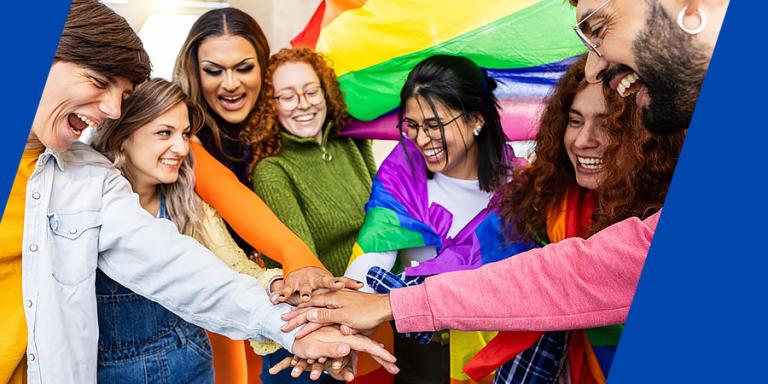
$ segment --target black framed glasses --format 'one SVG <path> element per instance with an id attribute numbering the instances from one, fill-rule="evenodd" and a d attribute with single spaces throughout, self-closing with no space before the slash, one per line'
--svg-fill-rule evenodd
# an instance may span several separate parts
<path id="1" fill-rule="evenodd" d="M 406 118 L 402 123 L 406 128 L 406 137 L 414 142 L 417 139 L 419 131 L 423 132 L 431 140 L 437 139 L 441 137 L 440 129 L 441 123 L 441 118 L 432 118 L 428 119 L 425 119 L 423 123 L 419 124 Z M 461 113 L 450 120 L 441 124 L 444 127 L 452 123 L 464 115 L 464 113 Z"/>
<path id="2" fill-rule="evenodd" d="M 276 99 L 280 107 L 287 111 L 291 111 L 295 109 L 299 106 L 301 97 L 305 98 L 308 104 L 313 105 L 321 105 L 325 100 L 322 88 L 318 86 L 318 87 L 309 88 L 303 92 L 286 92 L 272 98 Z"/>
<path id="3" fill-rule="evenodd" d="M 580 28 L 582 24 L 594 15 L 608 4 L 612 0 L 607 0 L 586 16 L 572 27 L 575 32 L 582 42 L 586 47 L 589 51 L 594 52 L 598 57 L 602 57 L 602 54 L 599 49 L 599 44 L 594 43 Z"/>

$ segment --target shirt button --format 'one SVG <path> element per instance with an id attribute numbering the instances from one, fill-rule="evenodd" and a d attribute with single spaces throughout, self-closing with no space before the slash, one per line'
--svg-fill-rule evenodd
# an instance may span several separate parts
<path id="1" fill-rule="evenodd" d="M 26 300 L 25 302 L 25 306 L 28 308 L 32 307 L 33 303 L 31 300 Z"/>
<path id="2" fill-rule="evenodd" d="M 39 194 L 41 193 L 35 192 L 33 193 L 32 194 L 32 198 L 35 199 L 39 199 L 41 195 Z"/>
<path id="3" fill-rule="evenodd" d="M 68 233 L 73 235 L 77 233 L 77 229 L 76 228 L 72 228 L 68 231 L 70 232 Z"/>
<path id="4" fill-rule="evenodd" d="M 27 356 L 29 356 L 28 359 L 29 357 L 29 361 L 35 361 L 36 358 L 34 354 L 31 353 Z"/>
<path id="5" fill-rule="evenodd" d="M 29 250 L 33 252 L 36 252 L 38 250 L 38 246 L 36 244 L 32 244 L 29 246 Z"/>

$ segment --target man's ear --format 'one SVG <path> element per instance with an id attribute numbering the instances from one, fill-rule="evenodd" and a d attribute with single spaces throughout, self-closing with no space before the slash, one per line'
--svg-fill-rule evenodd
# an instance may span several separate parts
<path id="1" fill-rule="evenodd" d="M 695 15 L 698 11 L 699 8 L 703 2 L 703 0 L 684 0 L 683 2 L 683 6 L 687 7 L 686 12 L 686 16 L 690 16 Z"/>

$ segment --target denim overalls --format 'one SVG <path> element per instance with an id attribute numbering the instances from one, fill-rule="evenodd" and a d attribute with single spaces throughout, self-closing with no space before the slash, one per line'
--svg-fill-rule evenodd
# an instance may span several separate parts
<path id="1" fill-rule="evenodd" d="M 213 368 L 211 346 L 204 330 L 183 320 L 160 305 L 129 290 L 106 276 L 101 270 L 97 270 L 96 287 L 99 330 L 98 351 L 98 382 L 112 384 L 136 384 L 140 383 L 153 384 L 213 384 Z M 164 198 L 161 199 L 158 217 L 170 220 Z"/>

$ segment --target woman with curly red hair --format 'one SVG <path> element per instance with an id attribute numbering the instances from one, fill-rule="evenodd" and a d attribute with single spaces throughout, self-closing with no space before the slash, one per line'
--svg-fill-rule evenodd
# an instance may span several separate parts
<path id="1" fill-rule="evenodd" d="M 251 163 L 253 188 L 287 227 L 299 236 L 319 257 L 324 266 L 335 276 L 343 275 L 350 253 L 365 214 L 364 207 L 371 190 L 372 180 L 376 170 L 370 141 L 338 137 L 337 132 L 347 124 L 348 116 L 345 102 L 334 72 L 320 55 L 308 49 L 283 49 L 271 57 L 264 76 L 263 95 L 264 102 L 258 105 L 254 117 L 255 124 L 249 125 L 245 132 L 251 143 L 253 159 Z M 262 377 L 263 382 L 293 382 L 288 374 L 270 377 L 265 373 Z M 265 363 L 280 361 L 288 352 L 281 351 L 264 359 Z M 331 378 L 323 375 L 323 382 L 331 382 Z"/>
<path id="2" fill-rule="evenodd" d="M 545 109 L 536 141 L 535 160 L 529 167 L 518 169 L 512 182 L 503 189 L 499 204 L 507 244 L 522 241 L 533 241 L 543 246 L 570 237 L 587 237 L 614 223 L 630 217 L 646 218 L 661 209 L 685 135 L 685 131 L 667 136 L 652 135 L 642 127 L 641 111 L 632 99 L 624 99 L 600 83 L 591 85 L 584 78 L 585 57 L 573 63 L 561 80 Z M 595 329 L 554 332 L 501 333 L 482 351 L 476 361 L 491 369 L 508 359 L 497 371 L 496 383 L 554 383 L 563 372 L 569 375 L 572 383 L 604 383 L 623 325 L 616 325 Z M 562 369 L 567 355 L 569 371 Z M 552 283 L 556 284 L 557 276 L 552 276 Z"/>

